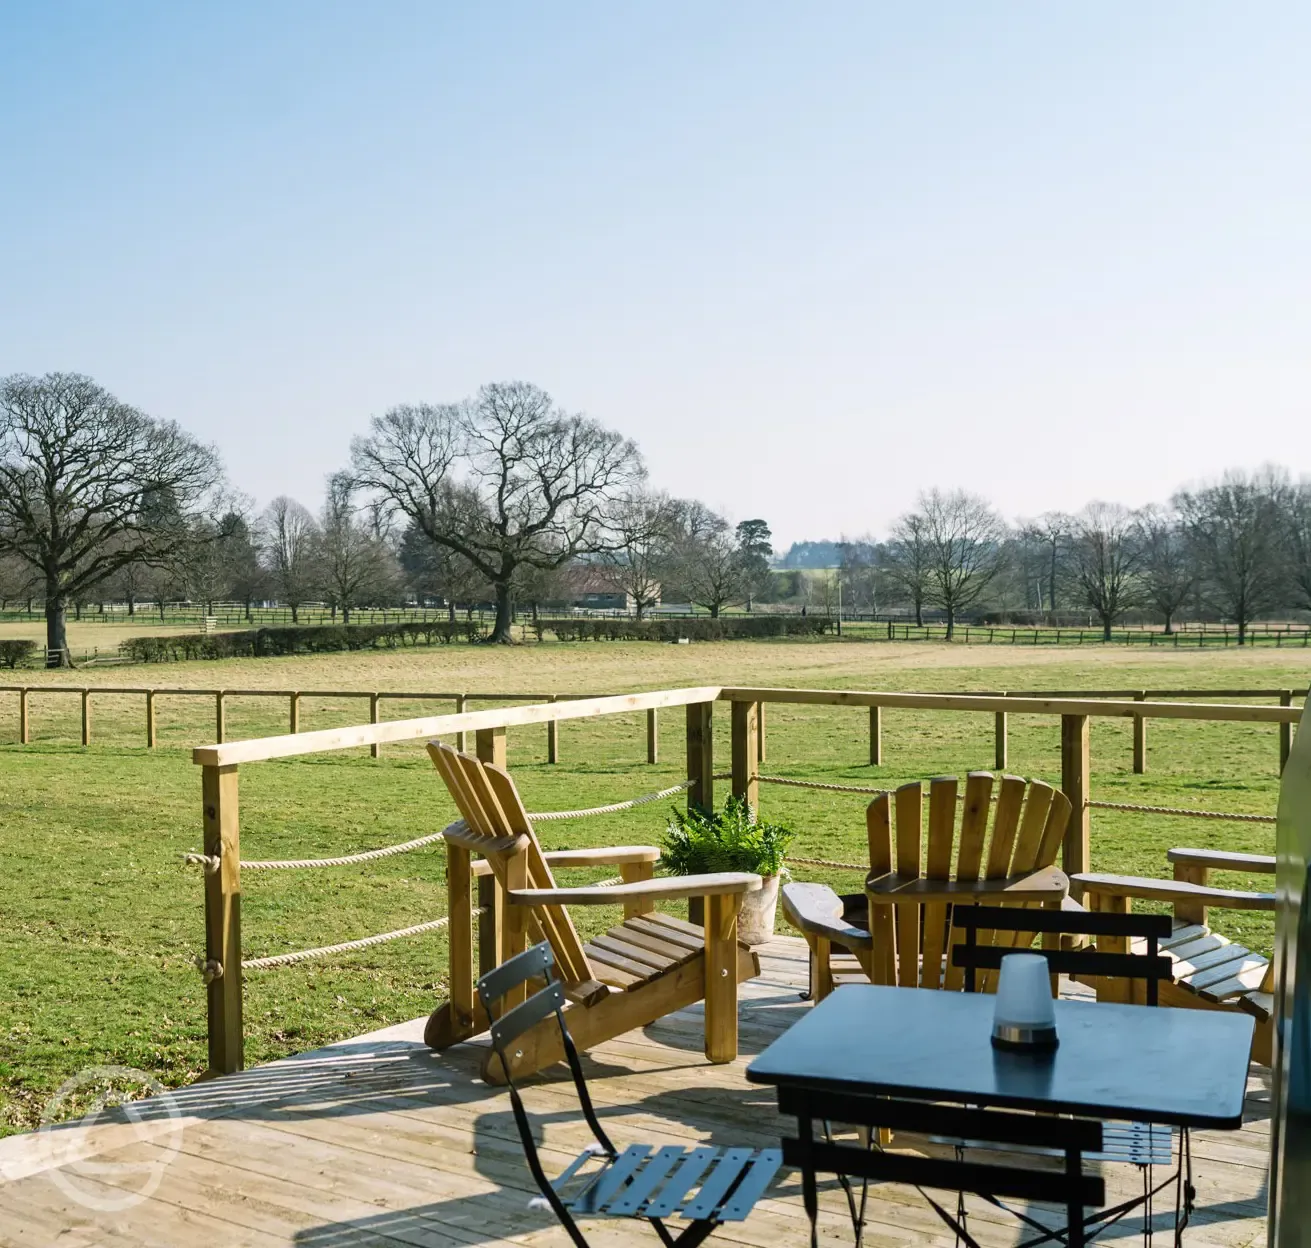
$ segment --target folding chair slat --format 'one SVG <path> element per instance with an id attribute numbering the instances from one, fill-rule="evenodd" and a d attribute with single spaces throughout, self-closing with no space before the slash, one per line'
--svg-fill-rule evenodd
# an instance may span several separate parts
<path id="1" fill-rule="evenodd" d="M 719 1218 L 724 1222 L 744 1220 L 761 1197 L 782 1165 L 782 1149 L 762 1149 L 755 1158 L 746 1174 L 719 1211 Z"/>
<path id="2" fill-rule="evenodd" d="M 508 1047 L 525 1032 L 564 1007 L 565 999 L 559 980 L 552 980 L 547 986 L 512 1008 L 491 1023 L 490 1031 L 494 1043 L 503 1048 Z"/>
<path id="3" fill-rule="evenodd" d="M 634 1144 L 625 1149 L 606 1170 L 602 1171 L 590 1185 L 566 1207 L 573 1212 L 587 1214 L 601 1213 L 651 1152 L 651 1145 Z"/>
<path id="4" fill-rule="evenodd" d="M 720 1149 L 712 1146 L 698 1146 L 692 1150 L 647 1209 L 646 1217 L 668 1217 L 672 1215 L 701 1176 L 720 1154 Z"/>
<path id="5" fill-rule="evenodd" d="M 478 991 L 485 1007 L 489 1009 L 492 1003 L 497 1001 L 513 988 L 532 978 L 540 976 L 553 965 L 553 954 L 549 944 L 542 942 L 524 951 L 513 958 L 493 968 L 481 977 L 478 983 Z"/>
<path id="6" fill-rule="evenodd" d="M 693 1221 L 712 1217 L 732 1185 L 753 1155 L 754 1150 L 750 1148 L 730 1148 L 724 1154 L 702 1184 L 696 1196 L 683 1210 L 683 1217 Z"/>
<path id="7" fill-rule="evenodd" d="M 684 1155 L 684 1149 L 680 1146 L 664 1146 L 655 1153 L 622 1192 L 619 1199 L 612 1201 L 606 1212 L 614 1215 L 629 1216 L 635 1215 L 648 1198 Z"/>

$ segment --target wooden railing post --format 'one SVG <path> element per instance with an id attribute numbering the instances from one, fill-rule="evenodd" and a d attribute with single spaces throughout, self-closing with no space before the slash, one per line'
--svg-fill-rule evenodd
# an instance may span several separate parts
<path id="1" fill-rule="evenodd" d="M 1073 808 L 1064 839 L 1062 868 L 1068 874 L 1088 871 L 1090 867 L 1090 814 L 1087 804 L 1090 787 L 1090 732 L 1088 715 L 1062 715 L 1061 728 L 1062 790 L 1069 799 Z"/>
<path id="2" fill-rule="evenodd" d="M 1008 713 L 1003 711 L 995 712 L 994 737 L 994 769 L 1003 773 L 1008 766 Z M 1004 692 L 1001 696 L 1006 696 Z"/>
<path id="3" fill-rule="evenodd" d="M 756 704 L 757 708 L 757 763 L 764 763 L 766 759 L 766 703 L 762 701 Z"/>
<path id="4" fill-rule="evenodd" d="M 300 701 L 301 695 L 298 691 L 294 691 L 289 694 L 289 734 L 294 735 L 299 732 L 300 708 Z"/>
<path id="5" fill-rule="evenodd" d="M 552 720 L 547 722 L 547 764 L 558 764 L 559 728 L 559 721 Z M 554 704 L 557 700 L 557 695 L 549 695 L 548 704 Z"/>
<path id="6" fill-rule="evenodd" d="M 869 706 L 869 766 L 882 766 L 882 754 L 881 707 L 877 705 Z"/>
<path id="7" fill-rule="evenodd" d="M 467 732 L 461 731 L 456 734 L 455 745 L 456 749 L 461 752 L 467 752 Z M 455 714 L 461 714 L 465 712 L 467 703 L 467 695 L 461 694 L 456 696 L 455 701 Z"/>
<path id="8" fill-rule="evenodd" d="M 19 692 L 19 744 L 26 745 L 30 743 L 30 731 L 28 698 L 29 692 L 27 687 L 22 687 Z"/>
<path id="9" fill-rule="evenodd" d="M 647 755 L 647 765 L 657 765 L 659 756 L 658 727 L 658 713 L 656 708 L 649 708 L 646 713 Z"/>
<path id="10" fill-rule="evenodd" d="M 494 765 L 503 769 L 506 767 L 506 730 L 504 726 L 477 730 L 475 734 L 475 748 L 477 757 L 482 763 Z"/>
<path id="11" fill-rule="evenodd" d="M 1145 774 L 1147 769 L 1146 742 L 1147 723 L 1145 717 L 1136 714 L 1133 719 L 1133 774 Z M 1134 700 L 1139 702 L 1146 701 L 1147 695 L 1146 691 L 1140 691 L 1134 695 Z"/>
<path id="12" fill-rule="evenodd" d="M 1287 763 L 1291 749 L 1293 724 L 1286 722 L 1279 725 L 1279 764 L 1281 776 Z M 1280 707 L 1291 707 L 1293 703 L 1293 691 L 1286 689 L 1281 691 L 1280 698 Z"/>
<path id="13" fill-rule="evenodd" d="M 203 853 L 219 857 L 219 869 L 204 875 L 206 935 L 206 960 L 211 964 L 207 994 L 209 1071 L 216 1074 L 230 1074 L 244 1067 L 240 909 L 240 858 L 237 766 L 205 765 L 202 772 L 203 816 Z"/>
<path id="14" fill-rule="evenodd" d="M 155 697 L 155 689 L 146 689 L 145 714 L 146 742 L 147 748 L 152 749 L 156 747 L 157 741 Z"/>
<path id="15" fill-rule="evenodd" d="M 380 695 L 376 692 L 369 694 L 370 704 L 370 724 L 379 724 Z M 370 756 L 375 759 L 380 756 L 381 748 L 380 744 L 376 741 L 370 744 Z"/>
<path id="16" fill-rule="evenodd" d="M 732 790 L 734 796 L 743 799 L 752 810 L 758 809 L 759 792 L 758 779 L 758 702 L 732 701 L 731 706 L 731 734 Z"/>
<path id="17" fill-rule="evenodd" d="M 215 737 L 216 743 L 221 744 L 225 741 L 225 692 L 221 690 L 216 692 L 215 697 L 216 733 Z"/>
<path id="18" fill-rule="evenodd" d="M 91 741 L 90 688 L 82 688 L 81 693 L 81 742 L 82 746 L 88 746 Z"/>
<path id="19" fill-rule="evenodd" d="M 699 808 L 708 812 L 713 810 L 714 799 L 713 788 L 713 702 L 691 703 L 686 706 L 686 731 L 687 779 L 692 782 L 687 792 L 688 809 Z"/>

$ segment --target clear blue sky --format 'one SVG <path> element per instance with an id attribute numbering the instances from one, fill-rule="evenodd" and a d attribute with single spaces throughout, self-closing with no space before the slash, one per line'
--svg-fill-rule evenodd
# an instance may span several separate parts
<path id="1" fill-rule="evenodd" d="M 284 491 L 317 508 L 324 474 L 345 463 L 350 436 L 394 402 L 459 399 L 487 380 L 524 378 L 640 441 L 657 485 L 772 524 L 779 540 L 879 531 L 927 485 L 962 485 L 989 495 L 1010 517 L 1079 506 L 1096 495 L 1138 504 L 1229 466 L 1273 460 L 1311 472 L 1311 5 L 1212 3 L 671 3 L 120 3 L 11 0 L 0 6 L 0 373 L 75 370 L 220 445 L 232 482 L 262 502 Z"/>

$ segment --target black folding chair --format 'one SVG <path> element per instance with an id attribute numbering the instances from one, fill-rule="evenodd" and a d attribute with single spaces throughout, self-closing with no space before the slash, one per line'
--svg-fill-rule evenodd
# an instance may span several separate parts
<path id="1" fill-rule="evenodd" d="M 863 1097 L 779 1086 L 779 1112 L 798 1117 L 798 1137 L 783 1139 L 783 1160 L 802 1171 L 803 1199 L 812 1226 L 811 1245 L 817 1242 L 817 1174 L 835 1174 L 847 1190 L 859 1245 L 863 1229 L 864 1197 L 857 1210 L 848 1183 L 849 1178 L 914 1184 L 959 1240 L 974 1248 L 980 1247 L 969 1234 L 959 1206 L 954 1216 L 923 1189 L 974 1193 L 988 1200 L 1004 1197 L 1050 1202 L 1065 1206 L 1071 1229 L 1068 1244 L 1083 1244 L 1084 1207 L 1101 1205 L 1105 1197 L 1103 1179 L 1082 1173 L 1081 1157 L 1102 1147 L 1102 1124 L 1092 1121 L 898 1099 Z M 1044 1170 L 1025 1157 L 1020 1164 L 994 1164 L 965 1160 L 960 1146 L 950 1158 L 887 1152 L 873 1144 L 881 1127 L 950 1138 L 998 1150 L 1042 1147 L 1063 1156 L 1063 1165 Z M 831 1122 L 868 1128 L 869 1147 L 831 1139 L 826 1125 Z M 1026 1242 L 1033 1244 L 1065 1236 L 1051 1233 Z M 820 1121 L 823 1137 L 815 1139 L 814 1122 Z"/>
<path id="2" fill-rule="evenodd" d="M 783 1163 L 780 1149 L 727 1148 L 632 1145 L 618 1152 L 599 1123 L 588 1092 L 577 1051 L 564 1020 L 564 991 L 552 973 L 554 961 L 549 943 L 543 942 L 504 962 L 477 981 L 478 995 L 491 1019 L 490 1038 L 506 1072 L 512 1108 L 530 1171 L 544 1199 L 579 1248 L 589 1247 L 574 1218 L 604 1215 L 646 1219 L 667 1248 L 677 1245 L 694 1248 L 722 1223 L 745 1220 Z M 508 1073 L 511 1069 L 510 1051 L 520 1035 L 555 1014 L 583 1114 L 594 1139 L 553 1183 L 544 1173 L 521 1094 Z M 507 993 L 533 979 L 546 984 L 520 1004 L 496 1017 L 494 1008 Z M 664 1218 L 681 1217 L 687 1224 L 675 1235 L 664 1225 Z"/>
<path id="3" fill-rule="evenodd" d="M 1077 910 L 1048 910 L 974 905 L 954 907 L 952 919 L 951 963 L 964 969 L 965 991 L 976 991 L 978 971 L 997 971 L 1006 954 L 1024 951 L 1043 955 L 1052 974 L 1143 980 L 1146 1005 L 1158 1006 L 1160 981 L 1173 979 L 1171 957 L 1160 953 L 1160 942 L 1172 935 L 1173 923 L 1169 915 L 1100 913 Z M 1108 1123 L 1103 1126 L 1103 1142 L 1097 1151 L 1088 1153 L 1085 1160 L 1138 1165 L 1143 1176 L 1143 1196 L 1090 1218 L 1101 1231 L 1141 1204 L 1144 1210 L 1143 1242 L 1152 1239 L 1153 1196 L 1176 1184 L 1176 1244 L 1187 1226 L 1195 1195 L 1191 1179 L 1190 1137 L 1186 1129 L 1180 1131 L 1179 1169 L 1163 1183 L 1153 1186 L 1152 1167 L 1171 1164 L 1174 1157 L 1174 1133 L 1170 1127 L 1136 1123 Z M 978 943 L 979 931 L 1035 935 L 1108 936 L 1144 942 L 1145 952 L 1113 952 L 1090 948 L 1036 948 Z M 964 943 L 955 941 L 954 930 L 964 931 Z"/>

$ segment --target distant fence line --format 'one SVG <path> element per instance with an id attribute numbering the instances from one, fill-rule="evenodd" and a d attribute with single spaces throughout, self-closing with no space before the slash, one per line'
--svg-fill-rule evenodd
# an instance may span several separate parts
<path id="1" fill-rule="evenodd" d="M 156 748 L 158 732 L 158 698 L 168 697 L 212 699 L 214 706 L 215 744 L 227 741 L 226 716 L 229 699 L 282 699 L 288 703 L 288 733 L 300 733 L 302 699 L 369 699 L 371 724 L 382 723 L 381 708 L 385 701 L 442 701 L 454 703 L 454 714 L 464 714 L 472 701 L 545 703 L 613 696 L 594 693 L 536 692 L 530 693 L 360 690 L 205 689 L 181 687 L 35 685 L 0 685 L 0 693 L 18 694 L 19 745 L 32 744 L 32 700 L 35 694 L 75 696 L 80 699 L 82 746 L 92 744 L 92 696 L 143 696 L 146 748 Z M 937 695 L 946 698 L 1083 699 L 1131 699 L 1137 702 L 1207 699 L 1277 699 L 1281 707 L 1292 707 L 1295 698 L 1308 696 L 1305 688 L 1027 691 L 962 691 Z M 882 766 L 885 745 L 881 704 L 869 704 L 869 765 Z M 996 710 L 994 728 L 994 766 L 1001 771 L 1009 765 L 1009 712 Z M 1133 715 L 1133 773 L 1144 775 L 1147 769 L 1147 715 Z M 659 762 L 657 709 L 646 711 L 646 751 L 648 765 Z M 553 719 L 546 724 L 547 763 L 556 764 L 560 758 L 559 723 Z M 1291 748 L 1292 723 L 1279 723 L 1279 769 L 1281 773 Z M 762 702 L 758 735 L 758 761 L 765 760 L 765 722 Z M 381 743 L 370 742 L 371 757 L 380 757 Z M 465 733 L 458 734 L 457 748 L 466 748 Z"/>

